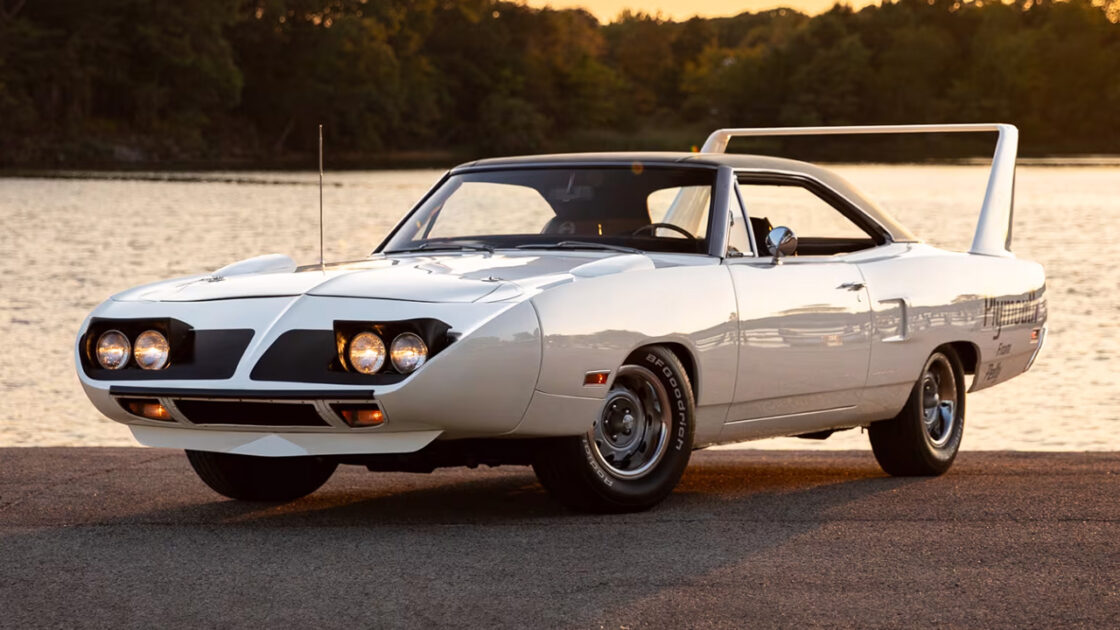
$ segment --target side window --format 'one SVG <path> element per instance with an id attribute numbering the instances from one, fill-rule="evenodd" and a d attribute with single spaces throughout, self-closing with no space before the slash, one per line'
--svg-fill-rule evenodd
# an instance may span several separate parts
<path id="1" fill-rule="evenodd" d="M 740 201 L 740 196 L 733 191 L 729 199 L 728 217 L 730 223 L 728 233 L 728 256 L 752 256 L 751 242 L 746 217 Z"/>
<path id="2" fill-rule="evenodd" d="M 874 236 L 855 223 L 832 205 L 811 191 L 799 185 L 784 185 L 753 183 L 748 181 L 740 183 L 740 191 L 757 240 L 761 242 L 773 227 L 782 226 L 790 228 L 799 240 L 797 255 L 833 255 L 852 252 L 873 247 L 877 244 Z"/>

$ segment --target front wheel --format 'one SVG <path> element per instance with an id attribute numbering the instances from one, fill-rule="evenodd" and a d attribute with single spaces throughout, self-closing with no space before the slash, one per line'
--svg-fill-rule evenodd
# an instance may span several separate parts
<path id="1" fill-rule="evenodd" d="M 893 476 L 934 476 L 942 474 L 950 468 L 960 447 L 964 423 L 965 395 L 963 372 L 959 358 L 952 349 L 945 348 L 930 354 L 905 406 L 896 418 L 871 424 L 867 430 L 875 457 L 883 470 Z"/>
<path id="2" fill-rule="evenodd" d="M 297 499 L 317 490 L 329 479 L 337 466 L 336 462 L 314 457 L 264 457 L 186 450 L 188 459 L 197 474 L 211 489 L 229 498 L 247 501 L 285 502 Z"/>
<path id="3" fill-rule="evenodd" d="M 533 467 L 540 482 L 556 499 L 573 509 L 594 512 L 628 512 L 645 510 L 662 501 L 677 485 L 689 460 L 693 443 L 695 403 L 689 379 L 678 358 L 666 349 L 657 347 L 639 351 L 618 370 L 599 417 L 589 432 L 581 436 L 557 439 L 539 453 Z"/>

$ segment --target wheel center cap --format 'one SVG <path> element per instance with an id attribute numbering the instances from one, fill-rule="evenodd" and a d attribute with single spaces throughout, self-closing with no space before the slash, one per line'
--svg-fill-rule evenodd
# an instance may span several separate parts
<path id="1" fill-rule="evenodd" d="M 643 430 L 640 419 L 644 417 L 640 401 L 631 392 L 617 392 L 613 399 L 609 401 L 601 419 L 601 437 L 606 441 L 602 446 L 613 452 L 617 458 L 621 458 L 642 439 Z"/>

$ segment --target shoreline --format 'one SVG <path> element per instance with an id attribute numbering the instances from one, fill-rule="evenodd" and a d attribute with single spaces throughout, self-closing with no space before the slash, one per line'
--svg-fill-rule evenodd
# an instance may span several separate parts
<path id="1" fill-rule="evenodd" d="M 317 166 L 309 160 L 300 159 L 286 162 L 211 162 L 115 164 L 52 168 L 0 168 L 0 179 L 35 179 L 153 181 L 248 183 L 294 183 L 289 181 L 267 182 L 237 176 L 255 173 L 296 174 L 317 172 Z M 327 166 L 327 173 L 384 172 L 435 169 L 448 169 L 460 164 L 482 158 L 449 152 L 389 154 L 381 157 Z M 1018 157 L 1017 166 L 1066 168 L 1071 167 L 1120 167 L 1120 154 L 1080 154 L 1027 157 Z M 915 160 L 867 160 L 855 159 L 848 161 L 819 160 L 813 162 L 825 166 L 989 166 L 992 160 L 987 157 L 976 157 Z M 207 176 L 220 173 L 226 176 Z"/>
<path id="2" fill-rule="evenodd" d="M 155 164 L 141 167 L 102 168 L 18 169 L 0 169 L 0 180 L 11 179 L 105 180 L 105 182 L 165 182 L 183 184 L 239 184 L 262 185 L 318 185 L 318 180 L 270 179 L 264 175 L 293 176 L 319 173 L 316 167 L 284 167 L 280 168 L 265 166 L 228 167 L 220 165 L 209 167 L 161 167 Z M 1017 166 L 1040 168 L 1120 168 L 1120 155 L 1112 156 L 1076 156 L 1019 158 Z M 866 167 L 963 166 L 987 167 L 991 165 L 991 158 L 936 159 L 917 161 L 820 161 L 820 165 L 827 167 L 847 166 Z M 398 166 L 340 167 L 327 169 L 327 176 L 334 174 L 379 173 L 407 172 L 411 170 L 449 169 L 470 160 L 463 160 L 436 164 L 406 162 Z M 327 187 L 344 187 L 345 183 L 325 182 Z"/>

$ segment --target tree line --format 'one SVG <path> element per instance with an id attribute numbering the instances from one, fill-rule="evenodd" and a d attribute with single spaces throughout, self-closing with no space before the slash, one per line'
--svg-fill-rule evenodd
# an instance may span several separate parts
<path id="1" fill-rule="evenodd" d="M 901 0 L 855 10 L 842 4 L 814 17 L 787 8 L 720 18 L 673 21 L 640 12 L 625 12 L 606 25 L 584 10 L 539 9 L 491 0 L 0 0 L 0 167 L 32 167 L 277 164 L 304 164 L 314 154 L 318 122 L 327 128 L 332 160 L 366 166 L 387 155 L 401 161 L 559 150 L 688 149 L 714 127 L 1008 121 L 1020 126 L 1025 154 L 1120 153 L 1120 0 L 1016 0 L 1009 4 L 979 0 Z M 902 158 L 922 153 L 931 147 L 902 139 L 887 148 Z M 931 146 L 941 152 L 973 151 L 955 140 Z M 814 143 L 792 146 L 793 152 L 821 149 Z"/>

